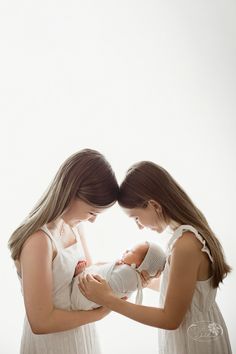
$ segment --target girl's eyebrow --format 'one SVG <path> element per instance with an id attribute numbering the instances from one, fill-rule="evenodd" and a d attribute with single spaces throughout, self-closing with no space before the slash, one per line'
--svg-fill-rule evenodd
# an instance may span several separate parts
<path id="1" fill-rule="evenodd" d="M 98 214 L 96 212 L 92 211 L 88 212 L 92 215 L 96 216 Z"/>
<path id="2" fill-rule="evenodd" d="M 92 213 L 96 214 L 100 214 L 102 212 L 95 210 L 91 210 Z"/>

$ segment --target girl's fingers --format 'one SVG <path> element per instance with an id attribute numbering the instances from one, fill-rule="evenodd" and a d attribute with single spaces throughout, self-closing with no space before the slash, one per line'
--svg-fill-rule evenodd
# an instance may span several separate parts
<path id="1" fill-rule="evenodd" d="M 93 275 L 93 278 L 100 282 L 100 283 L 105 280 L 104 278 L 98 275 Z"/>
<path id="2" fill-rule="evenodd" d="M 163 271 L 158 271 L 155 275 L 154 277 L 157 278 L 159 278 L 162 272 Z"/>
<path id="3" fill-rule="evenodd" d="M 142 270 L 141 275 L 142 286 L 145 287 L 147 286 L 151 278 L 148 272 L 147 271 L 143 271 Z"/>
<path id="4" fill-rule="evenodd" d="M 85 296 L 85 290 L 83 285 L 81 281 L 78 285 L 79 288 L 82 294 Z"/>
<path id="5" fill-rule="evenodd" d="M 85 278 L 86 281 L 90 281 L 93 280 L 93 276 L 90 274 L 86 274 L 84 278 Z"/>
<path id="6" fill-rule="evenodd" d="M 83 287 L 82 288 L 81 284 L 78 284 L 78 286 L 82 294 L 86 297 L 86 294 Z"/>
<path id="7" fill-rule="evenodd" d="M 86 286 L 85 281 L 85 277 L 83 276 L 82 275 L 79 279 L 79 284 L 78 284 L 81 289 L 85 290 Z"/>
<path id="8" fill-rule="evenodd" d="M 81 274 L 79 277 L 79 284 L 81 287 L 81 289 L 82 287 L 85 291 L 87 287 L 87 283 L 93 279 L 90 274 L 84 275 L 85 274 Z"/>
<path id="9" fill-rule="evenodd" d="M 148 281 L 150 278 L 150 276 L 148 272 L 144 270 L 144 271 L 141 272 L 142 276 L 143 276 L 144 280 Z"/>

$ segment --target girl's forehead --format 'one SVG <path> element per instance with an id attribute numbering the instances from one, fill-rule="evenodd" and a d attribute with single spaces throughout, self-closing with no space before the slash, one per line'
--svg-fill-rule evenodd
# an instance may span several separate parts
<path id="1" fill-rule="evenodd" d="M 105 209 L 105 208 L 91 207 L 89 208 L 94 212 L 98 214 L 102 213 Z"/>
<path id="2" fill-rule="evenodd" d="M 131 217 L 135 216 L 139 213 L 141 209 L 137 208 L 133 208 L 131 209 L 127 208 L 123 208 L 123 210 L 127 215 Z"/>

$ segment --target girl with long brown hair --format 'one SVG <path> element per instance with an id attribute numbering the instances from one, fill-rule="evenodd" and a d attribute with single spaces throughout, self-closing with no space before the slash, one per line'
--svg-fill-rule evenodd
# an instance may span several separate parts
<path id="1" fill-rule="evenodd" d="M 220 311 L 215 301 L 217 289 L 219 285 L 230 271 L 230 267 L 226 262 L 221 245 L 202 213 L 194 204 L 184 191 L 165 169 L 149 161 L 143 161 L 134 165 L 129 169 L 125 178 L 120 187 L 120 192 L 118 200 L 120 205 L 128 216 L 134 219 L 140 229 L 147 227 L 159 233 L 163 232 L 168 225 L 173 234 L 168 244 L 167 251 L 167 258 L 162 277 L 162 282 L 160 294 L 160 307 L 156 308 L 133 304 L 118 298 L 114 295 L 103 278 L 89 275 L 81 279 L 80 288 L 89 299 L 136 321 L 159 328 L 159 354 L 231 354 L 231 349 L 226 326 Z"/>
<path id="2" fill-rule="evenodd" d="M 84 221 L 94 222 L 98 215 L 116 202 L 118 194 L 118 185 L 111 167 L 102 154 L 94 150 L 85 149 L 71 156 L 63 163 L 47 191 L 22 223 L 13 233 L 9 241 L 9 246 L 22 287 L 26 313 L 20 354 L 99 354 L 100 352 L 98 340 L 93 322 L 101 319 L 110 312 L 103 307 L 89 311 L 71 311 L 70 298 L 70 287 L 77 263 L 86 260 L 89 266 L 91 260 L 80 223 Z"/>

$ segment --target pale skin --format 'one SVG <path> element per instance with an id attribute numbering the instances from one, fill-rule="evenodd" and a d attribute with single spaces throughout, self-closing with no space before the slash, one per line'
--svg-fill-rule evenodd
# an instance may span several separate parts
<path id="1" fill-rule="evenodd" d="M 38 231 L 30 236 L 25 243 L 22 250 L 19 261 L 15 261 L 18 273 L 22 278 L 23 293 L 26 312 L 33 333 L 38 334 L 45 334 L 69 330 L 85 324 L 99 320 L 108 314 L 110 310 L 104 307 L 89 311 L 67 311 L 53 307 L 53 287 L 52 262 L 56 255 L 56 251 L 49 237 L 42 231 Z M 70 205 L 60 218 L 54 222 L 47 225 L 51 230 L 56 230 L 61 235 L 58 239 L 63 248 L 71 246 L 76 240 L 71 228 L 83 221 L 94 222 L 98 214 L 104 211 L 104 209 L 94 207 L 83 201 L 77 198 L 72 201 Z M 91 258 L 89 254 L 82 230 L 80 232 L 81 242 L 84 250 L 88 265 L 91 264 Z"/>
<path id="2" fill-rule="evenodd" d="M 114 295 L 111 289 L 104 279 L 99 276 L 94 276 L 88 275 L 82 278 L 79 287 L 83 294 L 93 301 L 134 320 L 147 325 L 168 330 L 173 330 L 179 327 L 191 303 L 197 281 L 202 281 L 208 279 L 211 275 L 211 265 L 206 253 L 201 251 L 202 245 L 192 233 L 187 231 L 175 242 L 171 256 L 168 260 L 170 267 L 170 271 L 166 296 L 163 308 L 150 307 L 131 303 L 118 298 Z M 146 227 L 151 229 L 160 233 L 169 225 L 173 230 L 180 225 L 172 220 L 165 220 L 162 214 L 162 208 L 156 201 L 150 200 L 145 208 L 124 209 L 125 213 L 130 217 L 134 219 L 140 229 Z"/>
<path id="3" fill-rule="evenodd" d="M 146 254 L 148 249 L 148 245 L 146 243 L 142 243 L 134 246 L 132 248 L 125 251 L 120 261 L 118 262 L 121 263 L 126 264 L 131 266 L 132 264 L 136 264 L 136 267 L 138 267 L 142 262 Z"/>

